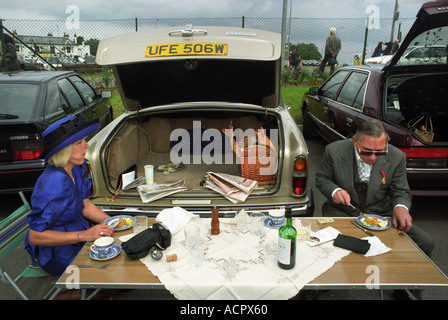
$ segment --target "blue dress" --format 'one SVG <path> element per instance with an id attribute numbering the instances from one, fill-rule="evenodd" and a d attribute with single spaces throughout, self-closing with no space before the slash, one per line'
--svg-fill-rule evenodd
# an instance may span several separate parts
<path id="1" fill-rule="evenodd" d="M 85 167 L 85 162 L 83 165 L 74 167 L 72 171 L 75 182 L 74 184 L 72 180 L 66 171 L 62 168 L 48 165 L 45 170 L 36 182 L 31 199 L 32 211 L 28 216 L 29 225 L 32 230 L 39 232 L 47 230 L 51 230 L 67 232 L 74 231 L 81 231 L 90 228 L 90 224 L 81 214 L 84 207 L 83 200 L 88 197 L 91 186 L 91 181 L 84 177 Z M 31 246 L 29 243 L 29 235 L 26 236 L 25 243 L 25 249 L 31 255 L 32 261 L 37 260 L 41 266 L 43 270 L 51 274 L 59 275 L 63 273 L 68 265 L 71 263 L 83 246 L 84 242 L 77 243 L 69 245 L 55 246 Z"/>

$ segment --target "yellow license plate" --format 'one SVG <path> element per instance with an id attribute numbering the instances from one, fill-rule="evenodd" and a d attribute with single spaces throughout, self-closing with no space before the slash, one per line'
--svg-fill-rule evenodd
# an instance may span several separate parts
<path id="1" fill-rule="evenodd" d="M 149 58 L 156 57 L 174 56 L 193 55 L 210 55 L 223 56 L 228 54 L 228 43 L 201 43 L 180 43 L 160 44 L 147 46 L 145 54 L 145 57 Z"/>

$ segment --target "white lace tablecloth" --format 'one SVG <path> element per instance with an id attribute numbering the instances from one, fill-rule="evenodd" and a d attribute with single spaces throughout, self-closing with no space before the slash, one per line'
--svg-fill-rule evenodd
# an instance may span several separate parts
<path id="1" fill-rule="evenodd" d="M 248 230 L 244 233 L 239 232 L 234 224 L 227 224 L 228 220 L 220 217 L 220 234 L 215 236 L 210 234 L 210 227 L 211 219 L 200 219 L 202 242 L 204 249 L 204 264 L 199 267 L 193 267 L 191 263 L 190 252 L 186 249 L 183 229 L 173 235 L 171 246 L 164 251 L 164 257 L 160 260 L 154 260 L 149 255 L 141 260 L 175 297 L 179 299 L 203 299 L 220 300 L 241 299 L 245 300 L 264 299 L 287 299 L 294 296 L 308 283 L 333 266 L 333 264 L 351 252 L 334 246 L 332 241 L 318 246 L 312 247 L 305 243 L 297 241 L 296 266 L 291 270 L 284 270 L 277 266 L 277 252 L 278 230 L 265 228 L 265 236 L 254 236 Z M 178 257 L 177 261 L 168 263 L 165 256 L 176 253 Z"/>

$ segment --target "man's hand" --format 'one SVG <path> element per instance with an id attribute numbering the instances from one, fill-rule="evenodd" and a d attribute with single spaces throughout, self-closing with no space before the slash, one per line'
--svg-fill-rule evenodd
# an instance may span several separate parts
<path id="1" fill-rule="evenodd" d="M 340 189 L 336 191 L 333 196 L 333 200 L 335 204 L 340 204 L 344 205 L 349 206 L 351 202 L 351 198 L 348 192 L 342 189 Z"/>
<path id="2" fill-rule="evenodd" d="M 393 213 L 393 218 L 392 222 L 394 227 L 406 232 L 410 230 L 412 226 L 412 218 L 407 209 L 401 206 L 398 206 L 394 208 Z"/>

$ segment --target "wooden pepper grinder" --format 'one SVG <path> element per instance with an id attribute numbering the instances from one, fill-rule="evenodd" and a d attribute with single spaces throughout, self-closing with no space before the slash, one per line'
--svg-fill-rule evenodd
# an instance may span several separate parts
<path id="1" fill-rule="evenodd" d="M 216 206 L 211 209 L 212 214 L 211 227 L 211 234 L 214 235 L 218 235 L 220 232 L 219 225 L 220 223 L 218 218 L 219 212 L 219 208 L 216 207 Z"/>

